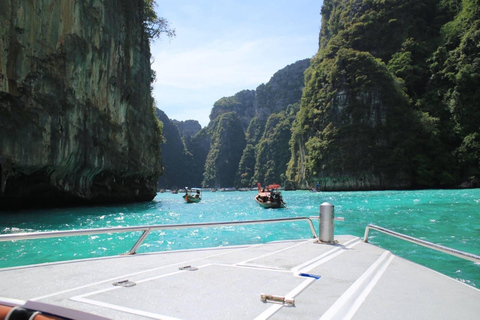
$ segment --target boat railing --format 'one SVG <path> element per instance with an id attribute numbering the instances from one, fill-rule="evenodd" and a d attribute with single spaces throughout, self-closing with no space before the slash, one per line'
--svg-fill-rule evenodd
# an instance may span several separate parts
<path id="1" fill-rule="evenodd" d="M 279 223 L 283 222 L 306 221 L 308 222 L 313 238 L 318 238 L 311 218 L 307 217 L 286 217 L 283 218 L 237 221 L 216 222 L 198 223 L 179 224 L 139 226 L 125 227 L 100 228 L 94 229 L 72 230 L 51 231 L 13 234 L 6 234 L 0 235 L 0 242 L 5 241 L 30 240 L 32 239 L 59 238 L 71 236 L 77 236 L 86 235 L 119 233 L 134 232 L 142 232 L 135 244 L 126 254 L 135 254 L 138 249 L 152 231 L 157 230 L 180 229 L 195 228 L 216 227 L 240 225 L 253 224 Z"/>
<path id="2" fill-rule="evenodd" d="M 448 247 L 427 241 L 403 234 L 389 229 L 372 224 L 366 226 L 363 242 L 368 242 L 368 238 L 370 229 L 372 229 L 394 237 L 417 244 L 428 248 L 461 258 L 472 261 L 477 263 L 480 262 L 480 256 Z"/>

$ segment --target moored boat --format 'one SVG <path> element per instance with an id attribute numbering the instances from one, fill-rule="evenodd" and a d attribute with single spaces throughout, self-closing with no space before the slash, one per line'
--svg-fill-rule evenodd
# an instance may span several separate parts
<path id="1" fill-rule="evenodd" d="M 284 202 L 280 191 L 277 190 L 281 187 L 277 184 L 273 184 L 269 185 L 265 188 L 262 189 L 261 185 L 262 184 L 258 183 L 258 193 L 254 199 L 261 207 L 266 208 L 285 208 L 286 203 Z"/>
<path id="2" fill-rule="evenodd" d="M 185 193 L 182 197 L 184 198 L 187 203 L 197 203 L 201 201 L 201 193 L 200 189 L 193 189 L 185 188 Z"/>

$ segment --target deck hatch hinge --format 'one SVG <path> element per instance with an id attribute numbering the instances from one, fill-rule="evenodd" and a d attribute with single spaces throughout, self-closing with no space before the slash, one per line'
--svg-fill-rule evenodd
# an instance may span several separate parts
<path id="1" fill-rule="evenodd" d="M 199 269 L 196 267 L 194 267 L 190 265 L 185 266 L 179 267 L 179 270 L 196 271 Z"/>
<path id="2" fill-rule="evenodd" d="M 267 302 L 280 303 L 285 305 L 286 306 L 295 306 L 295 299 L 289 299 L 283 296 L 279 296 L 266 294 L 262 293 L 261 296 L 261 301 L 265 303 Z"/>

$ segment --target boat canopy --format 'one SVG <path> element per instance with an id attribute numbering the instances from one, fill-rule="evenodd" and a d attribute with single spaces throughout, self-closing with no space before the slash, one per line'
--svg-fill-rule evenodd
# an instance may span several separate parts
<path id="1" fill-rule="evenodd" d="M 271 184 L 267 186 L 267 189 L 277 189 L 281 186 L 278 184 Z"/>

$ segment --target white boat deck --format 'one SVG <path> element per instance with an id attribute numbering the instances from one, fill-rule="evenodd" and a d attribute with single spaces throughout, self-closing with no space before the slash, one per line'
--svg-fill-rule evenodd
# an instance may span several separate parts
<path id="1" fill-rule="evenodd" d="M 92 315 L 115 319 L 341 319 L 478 319 L 480 314 L 480 290 L 464 284 L 432 270 L 393 255 L 390 252 L 364 242 L 354 236 L 336 236 L 337 245 L 317 244 L 314 239 L 274 242 L 266 244 L 130 255 L 4 269 L 0 269 L 0 301 L 23 304 L 33 309 L 55 312 L 76 319 L 96 319 Z M 271 301 L 261 302 L 261 294 L 279 296 L 294 300 L 294 304 Z M 136 284 L 130 287 L 114 286 L 114 282 L 125 280 Z"/>

